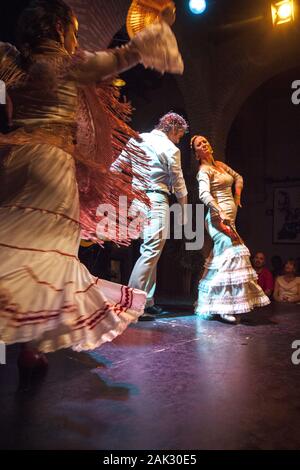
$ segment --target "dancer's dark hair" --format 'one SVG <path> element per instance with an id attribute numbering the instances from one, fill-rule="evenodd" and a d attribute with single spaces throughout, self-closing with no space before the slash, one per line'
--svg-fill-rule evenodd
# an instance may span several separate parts
<path id="1" fill-rule="evenodd" d="M 67 29 L 72 22 L 74 14 L 70 6 L 62 0 L 32 0 L 29 4 L 23 11 L 18 19 L 17 30 L 17 46 L 24 58 L 28 57 L 33 49 L 46 40 L 52 40 L 60 42 L 60 38 L 57 29 L 57 23 L 61 23 L 63 29 Z"/>

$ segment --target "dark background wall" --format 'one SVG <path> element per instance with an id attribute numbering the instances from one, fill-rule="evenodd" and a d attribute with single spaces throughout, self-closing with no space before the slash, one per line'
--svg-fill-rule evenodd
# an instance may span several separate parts
<path id="1" fill-rule="evenodd" d="M 292 239 L 290 244 L 274 243 L 273 236 L 274 190 L 278 188 L 300 187 L 300 107 L 294 104 L 291 99 L 293 91 L 291 87 L 292 82 L 300 76 L 300 66 L 277 75 L 269 80 L 257 89 L 245 102 L 241 108 L 231 128 L 228 138 L 226 155 L 228 162 L 246 176 L 244 196 L 244 206 L 239 215 L 239 225 L 240 231 L 247 241 L 249 246 L 253 251 L 262 250 L 270 254 L 277 254 L 284 258 L 299 256 L 299 244 L 294 244 Z M 300 208 L 300 201 L 291 201 L 295 206 Z"/>

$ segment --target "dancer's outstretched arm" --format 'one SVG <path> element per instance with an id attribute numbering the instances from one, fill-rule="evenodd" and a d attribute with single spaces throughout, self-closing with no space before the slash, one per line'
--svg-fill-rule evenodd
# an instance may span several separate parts
<path id="1" fill-rule="evenodd" d="M 75 61 L 75 63 L 68 73 L 67 78 L 85 84 L 92 82 L 99 82 L 105 80 L 129 69 L 140 63 L 146 67 L 155 69 L 162 73 L 167 72 L 178 74 L 183 74 L 183 62 L 177 44 L 175 36 L 168 25 L 164 22 L 155 23 L 138 33 L 132 40 L 122 47 L 91 53 L 92 52 L 81 51 L 79 55 L 81 60 Z"/>

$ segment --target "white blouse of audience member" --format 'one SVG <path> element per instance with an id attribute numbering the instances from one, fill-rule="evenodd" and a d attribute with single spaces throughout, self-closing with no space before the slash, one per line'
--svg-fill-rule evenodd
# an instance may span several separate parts
<path id="1" fill-rule="evenodd" d="M 300 302 L 300 277 L 294 277 L 294 279 L 286 280 L 285 276 L 278 276 L 276 280 L 275 287 L 274 296 L 275 300 L 283 302 Z"/>

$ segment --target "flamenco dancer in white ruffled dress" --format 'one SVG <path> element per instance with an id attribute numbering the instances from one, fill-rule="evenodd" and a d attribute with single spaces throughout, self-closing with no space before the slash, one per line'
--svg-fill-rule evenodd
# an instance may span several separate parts
<path id="1" fill-rule="evenodd" d="M 98 206 L 102 203 L 117 205 L 120 195 L 127 195 L 129 203 L 136 198 L 145 201 L 145 195 L 132 190 L 130 170 L 120 175 L 110 174 L 109 169 L 113 159 L 120 154 L 130 137 L 139 137 L 126 124 L 131 111 L 128 104 L 119 102 L 111 82 L 115 75 L 140 63 L 163 72 L 183 73 L 183 65 L 175 38 L 168 24 L 162 21 L 145 28 L 123 47 L 92 53 L 77 50 L 78 21 L 70 7 L 61 0 L 34 0 L 23 13 L 18 26 L 19 38 L 18 50 L 9 44 L 0 43 L 0 79 L 5 81 L 13 110 L 10 133 L 0 135 L 1 178 L 0 185 L 0 340 L 7 344 L 22 343 L 23 347 L 18 360 L 20 371 L 33 370 L 47 366 L 46 353 L 72 346 L 76 351 L 92 349 L 118 336 L 143 313 L 146 297 L 144 292 L 94 278 L 78 260 L 78 249 L 81 237 L 100 242 Z M 105 233 L 105 238 L 121 243 L 129 240 L 122 240 L 121 217 L 115 233 Z M 133 151 L 131 158 L 142 159 L 146 156 Z"/>
<path id="2" fill-rule="evenodd" d="M 257 274 L 253 269 L 249 259 L 250 255 L 249 251 L 237 233 L 235 226 L 237 208 L 241 206 L 241 194 L 243 187 L 243 178 L 227 165 L 222 162 L 214 160 L 212 148 L 206 138 L 196 135 L 191 139 L 191 147 L 197 160 L 199 160 L 200 166 L 197 178 L 199 185 L 199 198 L 208 208 L 206 220 L 206 228 L 213 241 L 213 248 L 205 264 L 205 268 L 202 278 L 199 283 L 198 300 L 195 313 L 204 318 L 212 318 L 216 315 L 226 322 L 237 323 L 240 315 L 250 311 L 256 307 L 261 307 L 271 303 L 257 283 Z M 232 190 L 233 184 L 235 188 L 234 197 Z"/>

